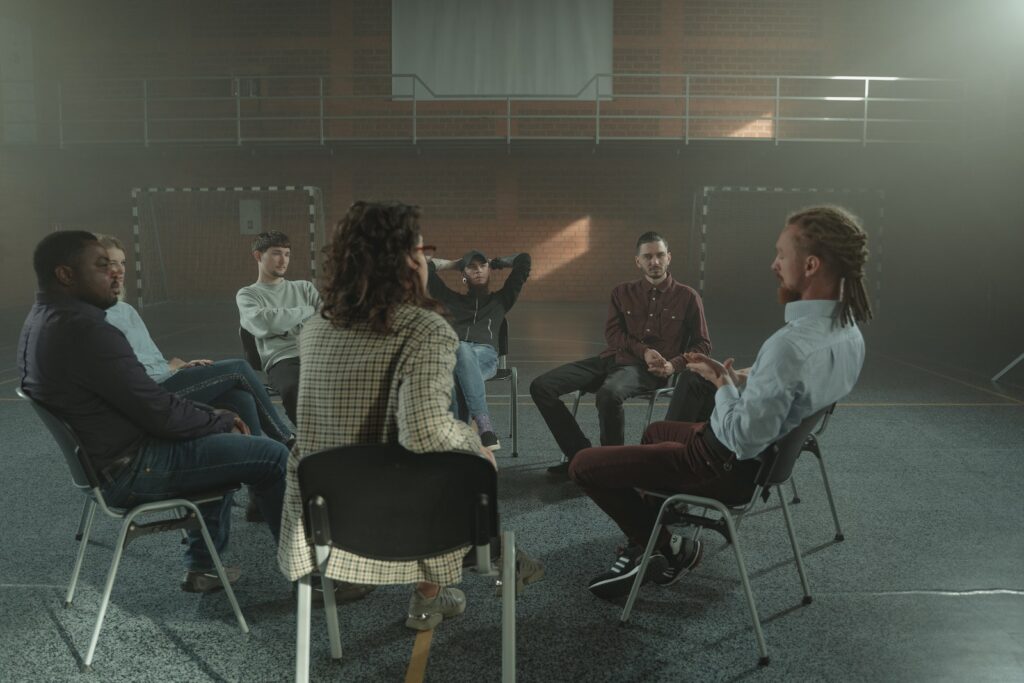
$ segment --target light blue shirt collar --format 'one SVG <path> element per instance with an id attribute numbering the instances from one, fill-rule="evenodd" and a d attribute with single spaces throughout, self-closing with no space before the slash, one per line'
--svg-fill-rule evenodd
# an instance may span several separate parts
<path id="1" fill-rule="evenodd" d="M 788 323 L 802 318 L 811 317 L 828 317 L 837 319 L 840 302 L 836 300 L 832 300 L 812 299 L 813 300 L 801 300 L 790 302 L 785 305 L 785 322 Z"/>

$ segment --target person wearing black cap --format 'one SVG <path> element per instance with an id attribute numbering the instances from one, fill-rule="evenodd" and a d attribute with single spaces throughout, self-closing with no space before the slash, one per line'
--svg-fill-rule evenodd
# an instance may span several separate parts
<path id="1" fill-rule="evenodd" d="M 496 374 L 498 334 L 505 317 L 516 301 L 530 273 L 531 265 L 530 254 L 524 253 L 489 260 L 481 251 L 472 249 L 456 262 L 432 256 L 429 262 L 428 288 L 431 295 L 444 304 L 451 315 L 451 323 L 460 340 L 454 372 L 457 386 L 464 396 L 468 416 L 460 409 L 457 397 L 453 397 L 452 412 L 467 420 L 470 416 L 476 423 L 483 445 L 495 450 L 501 448 L 489 416 L 484 382 Z M 460 270 L 467 289 L 465 293 L 456 292 L 447 286 L 437 273 L 442 270 Z M 502 287 L 496 292 L 490 292 L 491 271 L 511 267 L 511 272 Z"/>

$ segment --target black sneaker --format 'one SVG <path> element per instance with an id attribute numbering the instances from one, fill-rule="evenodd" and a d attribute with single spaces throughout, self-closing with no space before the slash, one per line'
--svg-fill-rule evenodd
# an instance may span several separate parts
<path id="1" fill-rule="evenodd" d="M 570 462 L 566 461 L 546 468 L 549 474 L 564 477 L 568 477 L 569 463 Z"/>
<path id="2" fill-rule="evenodd" d="M 485 431 L 479 434 L 482 445 L 492 451 L 500 450 L 501 445 L 494 431 Z"/>
<path id="3" fill-rule="evenodd" d="M 593 578 L 588 585 L 591 592 L 603 599 L 610 600 L 628 595 L 639 572 L 643 548 L 639 546 L 633 545 L 624 550 L 609 570 Z M 659 552 L 651 555 L 645 575 L 642 580 L 642 584 L 649 582 L 654 574 L 663 573 L 666 560 Z"/>
<path id="4" fill-rule="evenodd" d="M 684 574 L 693 569 L 701 562 L 703 549 L 700 540 L 694 540 L 677 535 L 673 535 L 670 544 L 670 550 L 663 555 L 665 560 L 662 571 L 650 574 L 652 582 L 665 586 L 674 584 L 681 579 Z"/>
<path id="5" fill-rule="evenodd" d="M 195 593 L 208 593 L 223 590 L 223 585 L 216 571 L 212 569 L 207 571 L 188 570 L 181 581 L 181 589 L 186 592 Z M 229 582 L 233 584 L 240 578 L 241 572 L 240 568 L 236 566 L 223 566 Z"/>

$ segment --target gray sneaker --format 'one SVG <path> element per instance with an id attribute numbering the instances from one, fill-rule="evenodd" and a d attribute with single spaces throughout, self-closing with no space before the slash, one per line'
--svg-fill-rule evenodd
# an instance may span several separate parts
<path id="1" fill-rule="evenodd" d="M 200 571 L 190 570 L 186 572 L 181 584 L 181 589 L 186 592 L 197 593 L 209 593 L 224 589 L 216 570 L 212 569 L 208 571 Z M 225 566 L 224 569 L 230 584 L 234 584 L 240 577 L 241 573 L 240 567 L 234 566 Z"/>
<path id="2" fill-rule="evenodd" d="M 525 586 L 539 581 L 544 578 L 545 572 L 545 566 L 541 561 L 531 557 L 522 550 L 517 548 L 516 553 L 516 596 L 520 595 L 523 591 Z M 503 580 L 499 575 L 496 585 L 495 594 L 499 596 L 502 594 L 502 588 Z"/>
<path id="3" fill-rule="evenodd" d="M 407 627 L 421 631 L 433 629 L 445 618 L 456 616 L 463 613 L 466 607 L 466 600 L 465 595 L 460 589 L 449 587 L 442 587 L 434 598 L 427 598 L 423 596 L 415 588 L 411 597 L 408 610 L 408 617 L 405 623 Z"/>

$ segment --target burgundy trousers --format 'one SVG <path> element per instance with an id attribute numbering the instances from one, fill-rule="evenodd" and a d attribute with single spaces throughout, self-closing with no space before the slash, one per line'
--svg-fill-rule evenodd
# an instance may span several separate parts
<path id="1" fill-rule="evenodd" d="M 569 475 L 622 530 L 631 544 L 646 545 L 658 512 L 657 507 L 645 503 L 635 489 L 641 489 L 693 494 L 716 499 L 728 503 L 744 503 L 749 500 L 760 464 L 757 460 L 738 461 L 715 437 L 707 423 L 653 422 L 645 432 L 640 445 L 597 447 L 587 448 L 577 453 L 570 463 Z M 669 535 L 663 530 L 657 547 L 662 547 L 669 541 Z"/>

